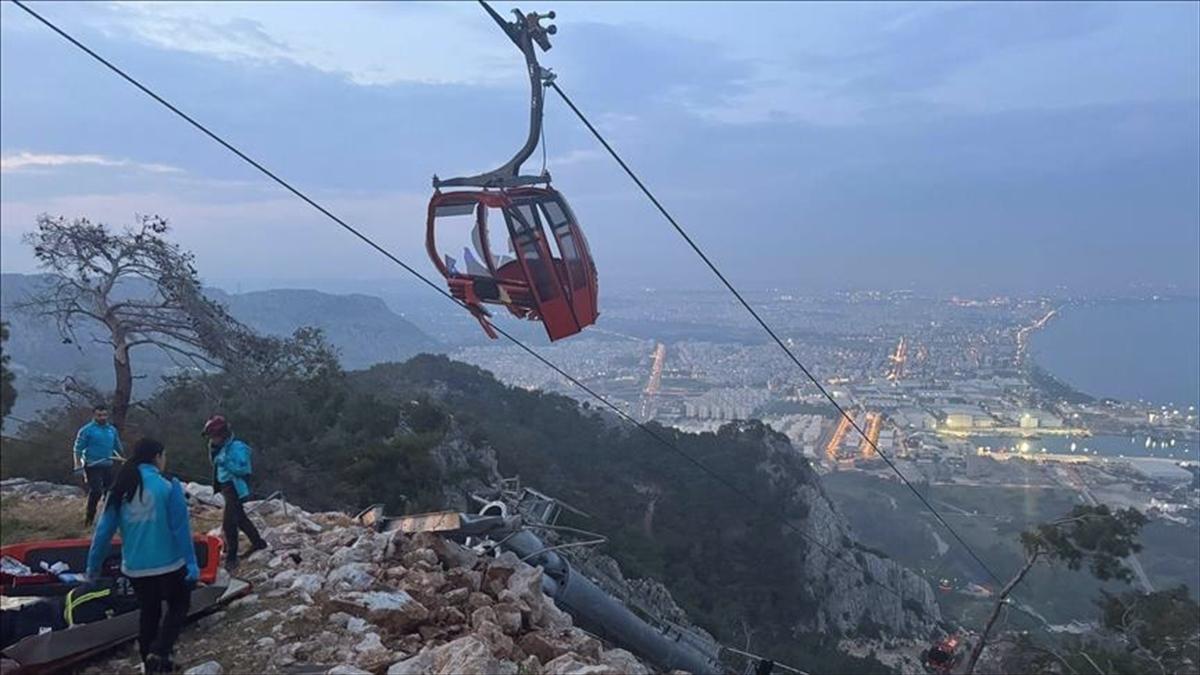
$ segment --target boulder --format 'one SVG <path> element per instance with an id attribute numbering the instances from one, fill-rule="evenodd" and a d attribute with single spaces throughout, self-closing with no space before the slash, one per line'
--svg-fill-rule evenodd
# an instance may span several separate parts
<path id="1" fill-rule="evenodd" d="M 498 619 L 493 607 L 488 606 L 477 609 L 472 613 L 470 622 L 472 627 L 476 628 L 484 622 L 498 623 Z"/>
<path id="2" fill-rule="evenodd" d="M 302 574 L 299 570 L 292 568 L 284 569 L 277 572 L 265 582 L 261 585 L 268 588 L 289 588 L 294 580 Z M 270 567 L 270 561 L 267 566 Z M 278 566 L 282 567 L 282 563 Z"/>
<path id="3" fill-rule="evenodd" d="M 467 618 L 461 610 L 452 606 L 443 606 L 434 613 L 434 621 L 444 625 L 448 625 L 463 624 L 467 623 Z"/>
<path id="4" fill-rule="evenodd" d="M 284 614 L 287 619 L 296 620 L 306 619 L 310 618 L 315 611 L 311 605 L 305 604 L 298 604 L 286 610 Z"/>
<path id="5" fill-rule="evenodd" d="M 495 603 L 491 596 L 481 592 L 472 592 L 468 597 L 466 604 L 466 610 L 472 612 L 481 607 L 490 606 Z"/>
<path id="6" fill-rule="evenodd" d="M 565 630 L 573 627 L 573 620 L 570 614 L 562 610 L 551 600 L 548 597 L 546 602 L 542 609 L 541 628 L 552 630 Z"/>
<path id="7" fill-rule="evenodd" d="M 515 635 L 520 632 L 522 625 L 522 613 L 519 607 L 511 603 L 499 603 L 488 609 L 493 610 L 496 618 L 496 622 L 503 631 L 509 635 Z"/>
<path id="8" fill-rule="evenodd" d="M 277 612 L 269 609 L 265 609 L 250 617 L 245 621 L 254 622 L 266 621 L 277 617 Z"/>
<path id="9" fill-rule="evenodd" d="M 341 664 L 343 665 L 338 665 L 326 671 L 326 675 L 371 675 L 371 671 L 361 669 L 352 665 Z"/>
<path id="10" fill-rule="evenodd" d="M 519 672 L 523 675 L 542 675 L 542 665 L 536 656 L 532 655 L 528 655 L 519 665 Z"/>
<path id="11" fill-rule="evenodd" d="M 390 591 L 347 592 L 333 596 L 330 600 L 332 605 L 350 614 L 364 618 L 375 624 L 397 633 L 407 633 L 428 619 L 429 611 L 419 602 L 406 592 L 398 590 Z"/>
<path id="12" fill-rule="evenodd" d="M 249 606 L 259 602 L 259 596 L 252 593 L 229 603 L 228 608 L 231 609 L 236 609 Z"/>
<path id="13" fill-rule="evenodd" d="M 385 648 L 379 635 L 373 632 L 368 632 L 363 637 L 354 647 L 354 652 L 364 653 L 374 651 L 384 650 Z"/>
<path id="14" fill-rule="evenodd" d="M 603 651 L 600 655 L 599 662 L 610 667 L 618 673 L 626 675 L 651 675 L 651 670 L 644 665 L 631 653 L 623 649 L 617 648 Z"/>
<path id="15" fill-rule="evenodd" d="M 473 633 L 484 640 L 491 646 L 493 655 L 499 658 L 509 660 L 513 659 L 515 655 L 515 642 L 510 636 L 506 635 L 498 625 L 489 621 L 481 624 L 474 629 Z"/>
<path id="16" fill-rule="evenodd" d="M 291 591 L 302 591 L 311 595 L 316 593 L 321 590 L 324 584 L 324 580 L 319 576 L 315 574 L 302 574 L 296 576 L 288 588 Z"/>
<path id="17" fill-rule="evenodd" d="M 210 629 L 218 625 L 222 624 L 226 616 L 226 612 L 222 610 L 199 619 L 195 625 L 199 628 L 205 630 Z"/>
<path id="18" fill-rule="evenodd" d="M 590 663 L 574 653 L 566 653 L 545 664 L 542 670 L 543 675 L 625 675 L 621 672 L 607 665 Z"/>
<path id="19" fill-rule="evenodd" d="M 480 637 L 473 635 L 468 635 L 440 646 L 424 650 L 416 656 L 394 664 L 386 671 L 388 675 L 457 675 L 465 673 L 484 673 L 498 675 L 516 675 L 518 669 L 515 663 L 493 657 L 490 645 Z"/>
<path id="20" fill-rule="evenodd" d="M 446 583 L 449 587 L 466 589 L 468 592 L 481 590 L 482 573 L 477 570 L 461 567 L 452 567 L 445 572 Z"/>
<path id="21" fill-rule="evenodd" d="M 418 654 L 396 663 L 389 666 L 386 672 L 387 675 L 422 675 L 433 672 L 433 657 L 432 650 L 424 650 Z"/>
<path id="22" fill-rule="evenodd" d="M 374 540 L 374 534 L 367 533 L 358 537 L 351 545 L 334 549 L 329 560 L 330 566 L 340 566 L 350 563 L 364 563 L 373 561 L 378 548 Z"/>
<path id="23" fill-rule="evenodd" d="M 402 562 L 409 567 L 422 566 L 426 569 L 436 569 L 440 566 L 440 562 L 436 553 L 432 548 L 415 548 L 402 555 Z"/>
<path id="24" fill-rule="evenodd" d="M 460 568 L 470 569 L 479 559 L 479 555 L 473 551 L 459 544 L 432 533 L 422 532 L 414 535 L 412 541 L 414 547 L 431 550 L 435 553 L 436 557 L 447 569 Z"/>
<path id="25" fill-rule="evenodd" d="M 542 663 L 547 665 L 556 658 L 569 652 L 574 653 L 593 662 L 598 661 L 601 650 L 601 644 L 597 639 L 576 628 L 561 631 L 537 631 L 525 634 L 517 643 L 527 653 L 537 656 Z"/>
<path id="26" fill-rule="evenodd" d="M 440 602 L 443 598 L 440 592 L 446 583 L 446 576 L 441 571 L 428 571 L 417 568 L 410 568 L 404 578 L 405 588 L 424 601 L 430 601 L 436 599 Z"/>
<path id="27" fill-rule="evenodd" d="M 312 534 L 320 534 L 324 529 L 321 525 L 308 518 L 303 514 L 298 514 L 296 520 L 298 527 L 301 531 Z"/>
<path id="28" fill-rule="evenodd" d="M 223 675 L 224 671 L 223 667 L 216 661 L 208 661 L 192 667 L 184 671 L 184 675 Z"/>
<path id="29" fill-rule="evenodd" d="M 507 588 L 510 577 L 521 567 L 527 567 L 513 553 L 506 551 L 496 558 L 486 561 L 482 579 L 482 587 L 484 591 L 495 597 L 503 590 Z"/>
<path id="30" fill-rule="evenodd" d="M 443 595 L 444 600 L 451 605 L 456 605 L 463 604 L 467 599 L 471 593 L 469 589 L 460 587 L 456 587 L 446 591 Z"/>
<path id="31" fill-rule="evenodd" d="M 254 500 L 244 502 L 244 507 L 247 512 L 252 512 L 260 516 L 265 517 L 283 512 L 286 507 L 285 502 L 280 499 L 277 498 L 268 500 Z"/>
<path id="32" fill-rule="evenodd" d="M 517 668 L 515 663 L 500 661 L 492 655 L 492 647 L 486 641 L 472 635 L 445 644 L 434 650 L 433 665 L 439 675 L 456 675 L 462 673 L 493 673 L 498 675 L 506 673 L 516 674 Z"/>
<path id="33" fill-rule="evenodd" d="M 336 590 L 342 590 L 361 591 L 369 589 L 376 582 L 373 573 L 375 568 L 369 563 L 361 562 L 345 563 L 333 569 L 326 579 L 326 583 Z"/>
<path id="34" fill-rule="evenodd" d="M 550 598 L 546 596 L 542 590 L 542 571 L 540 567 L 525 566 L 515 571 L 508 581 L 506 591 L 500 594 L 502 600 L 507 600 L 514 595 L 526 609 L 522 608 L 527 624 L 531 627 L 541 626 L 558 630 L 569 628 L 573 624 L 570 616 L 558 608 Z"/>

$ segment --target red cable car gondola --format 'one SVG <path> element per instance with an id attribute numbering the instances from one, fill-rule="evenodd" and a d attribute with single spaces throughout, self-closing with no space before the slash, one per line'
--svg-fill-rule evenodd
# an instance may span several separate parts
<path id="1" fill-rule="evenodd" d="M 926 671 L 935 675 L 948 675 L 960 661 L 962 656 L 958 649 L 959 639 L 957 635 L 952 635 L 932 645 L 925 654 L 924 663 Z"/>
<path id="2" fill-rule="evenodd" d="M 551 341 L 574 335 L 595 322 L 598 315 L 597 275 L 584 234 L 563 195 L 550 186 L 550 175 L 544 171 L 539 176 L 521 176 L 520 167 L 536 148 L 542 127 L 543 87 L 554 79 L 552 74 L 537 63 L 534 42 L 544 51 L 550 48 L 548 36 L 555 33 L 555 26 L 541 27 L 542 18 L 554 19 L 554 12 L 544 15 L 514 11 L 519 20 L 509 23 L 487 7 L 492 16 L 525 55 L 532 91 L 531 122 L 526 143 L 508 163 L 493 171 L 475 176 L 433 181 L 435 191 L 428 208 L 426 246 L 431 260 L 447 281 L 451 294 L 470 310 L 490 337 L 497 337 L 483 304 L 502 304 L 516 317 L 542 322 Z M 453 219 L 467 217 L 471 240 L 460 250 L 446 251 L 439 245 L 438 234 L 454 226 Z M 506 253 L 494 254 L 490 238 L 498 232 L 507 244 Z M 447 187 L 480 189 L 441 192 Z"/>

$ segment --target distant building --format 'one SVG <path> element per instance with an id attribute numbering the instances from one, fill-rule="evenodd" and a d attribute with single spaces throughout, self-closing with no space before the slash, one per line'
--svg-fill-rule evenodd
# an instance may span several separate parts
<path id="1" fill-rule="evenodd" d="M 951 413 L 946 416 L 946 427 L 953 429 L 963 429 L 973 427 L 974 416 L 969 413 L 955 412 L 957 413 Z"/>
<path id="2" fill-rule="evenodd" d="M 1030 410 L 1022 410 L 1019 420 L 1020 427 L 1029 429 L 1038 428 L 1061 428 L 1063 425 L 1063 420 L 1059 417 L 1048 412 L 1040 410 Z"/>
<path id="3" fill-rule="evenodd" d="M 932 415 L 918 408 L 903 408 L 892 415 L 893 419 L 900 425 L 908 428 L 917 429 L 931 429 L 936 428 L 936 418 Z"/>

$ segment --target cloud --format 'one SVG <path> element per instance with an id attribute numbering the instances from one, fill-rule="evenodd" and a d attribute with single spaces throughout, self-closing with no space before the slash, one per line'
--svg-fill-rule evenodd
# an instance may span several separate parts
<path id="1" fill-rule="evenodd" d="M 109 37 L 134 40 L 160 49 L 205 56 L 252 66 L 296 65 L 341 77 L 354 85 L 385 86 L 400 83 L 446 84 L 453 83 L 492 84 L 516 81 L 523 75 L 519 55 L 478 16 L 474 6 L 411 7 L 382 10 L 369 3 L 152 3 L 116 2 L 87 10 L 82 19 Z"/>
<path id="2" fill-rule="evenodd" d="M 65 154 L 18 152 L 0 157 L 0 172 L 6 173 L 43 171 L 62 167 L 85 166 L 115 167 L 128 168 L 154 173 L 183 173 L 182 168 L 156 163 L 143 163 L 125 159 L 119 159 L 97 154 Z"/>

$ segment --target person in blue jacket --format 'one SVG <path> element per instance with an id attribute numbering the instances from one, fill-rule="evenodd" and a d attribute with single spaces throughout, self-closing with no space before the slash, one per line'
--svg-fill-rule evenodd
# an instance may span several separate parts
<path id="1" fill-rule="evenodd" d="M 180 481 L 162 476 L 166 461 L 164 445 L 151 438 L 143 438 L 135 444 L 132 457 L 121 469 L 107 498 L 88 553 L 86 575 L 89 580 L 98 579 L 110 550 L 112 537 L 119 530 L 122 538 L 121 571 L 131 581 L 140 609 L 139 646 L 145 673 L 166 673 L 175 671 L 170 656 L 188 612 L 191 586 L 198 580 L 199 572 L 190 526 L 187 504 Z M 163 602 L 167 605 L 165 616 L 162 611 Z"/>
<path id="2" fill-rule="evenodd" d="M 93 407 L 93 419 L 78 430 L 74 446 L 74 469 L 83 471 L 88 492 L 85 520 L 85 525 L 90 527 L 93 522 L 98 504 L 102 496 L 113 485 L 113 459 L 122 457 L 123 451 L 118 430 L 109 421 L 109 411 L 106 405 L 98 404 Z"/>
<path id="3" fill-rule="evenodd" d="M 243 509 L 243 501 L 251 494 L 247 481 L 252 472 L 250 446 L 234 437 L 226 419 L 220 415 L 214 415 L 205 424 L 202 435 L 208 438 L 211 460 L 214 472 L 214 489 L 222 494 L 224 500 L 223 527 L 226 555 L 225 568 L 231 572 L 235 571 L 239 563 L 239 529 L 247 535 L 251 544 L 246 556 L 267 548 L 267 544 Z"/>

